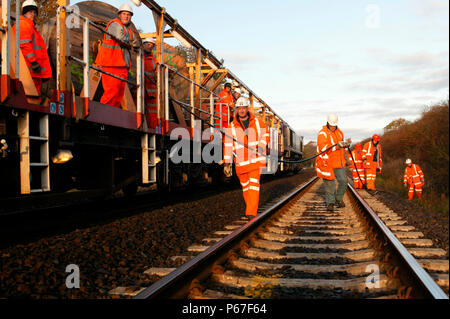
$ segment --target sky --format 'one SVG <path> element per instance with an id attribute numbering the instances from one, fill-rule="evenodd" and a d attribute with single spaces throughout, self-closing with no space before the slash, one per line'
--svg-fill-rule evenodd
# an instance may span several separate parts
<path id="1" fill-rule="evenodd" d="M 326 122 L 327 113 L 336 113 L 339 117 L 339 127 L 346 137 L 359 141 L 383 130 L 390 122 L 401 117 L 411 121 L 418 119 L 426 106 L 449 98 L 449 2 L 445 0 L 385 0 L 381 1 L 351 0 L 339 1 L 327 0 L 253 0 L 237 1 L 197 0 L 193 1 L 177 0 L 159 0 L 158 3 L 207 49 L 213 52 L 218 59 L 224 58 L 224 66 L 228 68 L 263 100 L 299 134 L 305 137 L 305 142 L 316 140 L 317 134 Z M 129 1 L 135 12 L 133 23 L 145 32 L 155 32 L 155 27 L 152 16 L 144 5 L 136 7 Z M 117 7 L 125 1 L 105 1 Z"/>

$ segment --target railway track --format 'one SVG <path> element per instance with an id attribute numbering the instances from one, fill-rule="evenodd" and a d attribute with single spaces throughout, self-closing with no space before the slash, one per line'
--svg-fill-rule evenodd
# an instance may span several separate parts
<path id="1" fill-rule="evenodd" d="M 442 287 L 448 292 L 448 260 L 443 259 L 445 251 L 431 247 L 432 243 L 405 223 L 393 212 L 370 208 L 364 197 L 369 200 L 370 195 L 364 192 L 360 195 L 351 186 L 343 199 L 347 207 L 328 213 L 323 202 L 323 186 L 321 181 L 314 178 L 281 199 L 261 207 L 259 217 L 248 222 L 244 219 L 237 221 L 222 231 L 216 232 L 214 237 L 204 239 L 202 244 L 189 247 L 189 251 L 199 254 L 194 256 L 179 256 L 187 261 L 176 269 L 148 269 L 146 274 L 164 276 L 148 288 L 130 288 L 118 287 L 109 293 L 133 296 L 138 299 L 153 298 L 189 298 L 193 299 L 248 298 L 448 298 Z"/>

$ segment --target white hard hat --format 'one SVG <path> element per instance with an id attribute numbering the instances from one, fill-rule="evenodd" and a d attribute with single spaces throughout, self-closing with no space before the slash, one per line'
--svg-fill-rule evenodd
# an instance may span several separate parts
<path id="1" fill-rule="evenodd" d="M 149 37 L 144 39 L 143 38 L 142 43 L 151 43 L 155 44 L 156 42 L 156 40 L 151 37 Z"/>
<path id="2" fill-rule="evenodd" d="M 411 164 L 412 163 L 411 159 L 408 158 L 408 160 L 407 158 L 405 164 Z"/>
<path id="3" fill-rule="evenodd" d="M 126 11 L 131 13 L 131 15 L 133 15 L 133 11 L 131 7 L 128 3 L 124 3 L 126 4 L 122 4 L 119 8 L 118 13 L 123 12 L 121 11 Z"/>
<path id="4" fill-rule="evenodd" d="M 37 3 L 33 0 L 27 0 L 23 2 L 22 7 L 22 14 L 23 14 L 28 11 L 34 9 L 37 11 L 38 11 L 38 7 Z M 25 7 L 31 7 L 26 9 L 24 13 L 24 9 Z"/>
<path id="5" fill-rule="evenodd" d="M 238 88 L 237 88 L 233 90 L 235 91 L 233 92 L 241 94 L 241 90 Z"/>
<path id="6" fill-rule="evenodd" d="M 245 97 L 240 97 L 237 101 L 236 103 L 236 107 L 246 107 L 250 106 L 250 104 L 248 100 L 249 99 L 243 98 Z"/>
<path id="7" fill-rule="evenodd" d="M 337 126 L 338 124 L 338 116 L 335 114 L 329 114 L 327 118 L 327 123 L 332 126 Z"/>

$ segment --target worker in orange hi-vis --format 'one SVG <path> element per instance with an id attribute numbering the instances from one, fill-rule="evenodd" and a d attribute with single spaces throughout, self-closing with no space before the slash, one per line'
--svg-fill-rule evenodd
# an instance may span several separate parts
<path id="1" fill-rule="evenodd" d="M 408 166 L 405 168 L 404 179 L 404 184 L 407 188 L 409 184 L 408 200 L 412 200 L 414 195 L 414 190 L 416 193 L 418 198 L 421 199 L 422 197 L 422 188 L 425 183 L 424 175 L 419 165 L 412 163 L 411 159 L 407 159 L 405 163 Z"/>
<path id="2" fill-rule="evenodd" d="M 128 4 L 122 4 L 118 11 L 118 17 L 110 21 L 107 26 L 106 31 L 114 37 L 104 33 L 104 42 L 100 45 L 98 54 L 95 63 L 99 65 L 103 71 L 107 72 L 126 80 L 128 77 L 128 73 L 131 67 L 131 53 L 129 48 L 122 47 L 116 39 L 124 43 L 134 47 L 137 45 L 137 39 L 133 36 L 133 32 L 131 28 L 131 18 L 133 15 L 132 7 Z M 126 82 L 110 76 L 106 74 L 102 74 L 102 82 L 104 93 L 100 101 L 101 103 L 110 105 L 115 107 L 120 108 L 124 93 Z"/>
<path id="3" fill-rule="evenodd" d="M 231 83 L 226 83 L 223 90 L 219 94 L 219 99 L 215 107 L 215 127 L 219 129 L 222 122 L 222 128 L 227 128 L 230 122 L 230 118 L 233 114 L 234 103 L 234 99 L 231 90 Z"/>
<path id="4" fill-rule="evenodd" d="M 145 106 L 147 117 L 147 122 L 150 128 L 155 129 L 157 125 L 157 99 L 156 60 L 153 54 L 153 49 L 156 42 L 153 38 L 147 38 L 143 40 L 144 56 L 145 87 L 145 95 L 144 93 Z"/>
<path id="5" fill-rule="evenodd" d="M 367 187 L 367 189 L 371 190 L 375 190 L 375 182 L 377 173 L 381 173 L 382 169 L 382 158 L 381 145 L 379 144 L 380 138 L 378 134 L 374 134 L 371 140 L 364 145 L 362 158 L 365 171 L 365 176 Z"/>
<path id="6" fill-rule="evenodd" d="M 22 16 L 20 16 L 20 48 L 30 72 L 38 94 L 41 94 L 42 81 L 48 81 L 52 76 L 52 72 L 49 58 L 44 40 L 38 31 L 36 27 L 35 21 L 38 16 L 38 8 L 37 3 L 33 0 L 26 0 L 22 5 Z M 14 35 L 16 31 L 16 25 L 15 24 L 12 29 Z"/>
<path id="7" fill-rule="evenodd" d="M 357 189 L 362 189 L 364 185 L 365 181 L 364 176 L 364 168 L 362 158 L 362 145 L 359 143 L 357 143 L 354 149 L 351 154 L 352 156 L 352 171 L 354 186 Z"/>
<path id="8" fill-rule="evenodd" d="M 335 114 L 329 114 L 327 118 L 327 123 L 318 134 L 317 143 L 317 155 L 315 169 L 318 177 L 322 178 L 325 190 L 325 203 L 328 211 L 333 213 L 335 204 L 339 208 L 344 208 L 345 204 L 343 200 L 347 187 L 346 166 L 350 164 L 344 149 L 349 147 L 351 143 L 350 139 L 344 140 L 344 134 L 338 127 L 338 116 Z M 335 180 L 337 181 L 338 186 L 336 190 Z"/>
<path id="9" fill-rule="evenodd" d="M 266 154 L 268 153 L 267 146 L 269 145 L 270 137 L 269 133 L 263 121 L 255 117 L 249 110 L 250 104 L 248 98 L 240 97 L 236 103 L 236 115 L 229 128 L 226 129 L 225 142 L 225 152 L 224 157 L 226 164 L 224 164 L 229 166 L 232 161 L 232 157 L 234 157 L 236 172 L 243 189 L 243 195 L 246 205 L 246 216 L 251 217 L 256 217 L 259 203 L 260 181 L 261 169 L 266 166 Z"/>

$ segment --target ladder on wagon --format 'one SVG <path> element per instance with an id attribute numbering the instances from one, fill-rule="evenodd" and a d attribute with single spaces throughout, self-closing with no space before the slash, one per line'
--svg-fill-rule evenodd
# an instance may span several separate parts
<path id="1" fill-rule="evenodd" d="M 49 117 L 47 114 L 31 113 L 27 111 L 18 116 L 18 134 L 20 141 L 20 190 L 21 194 L 26 194 L 50 191 L 49 140 Z"/>

